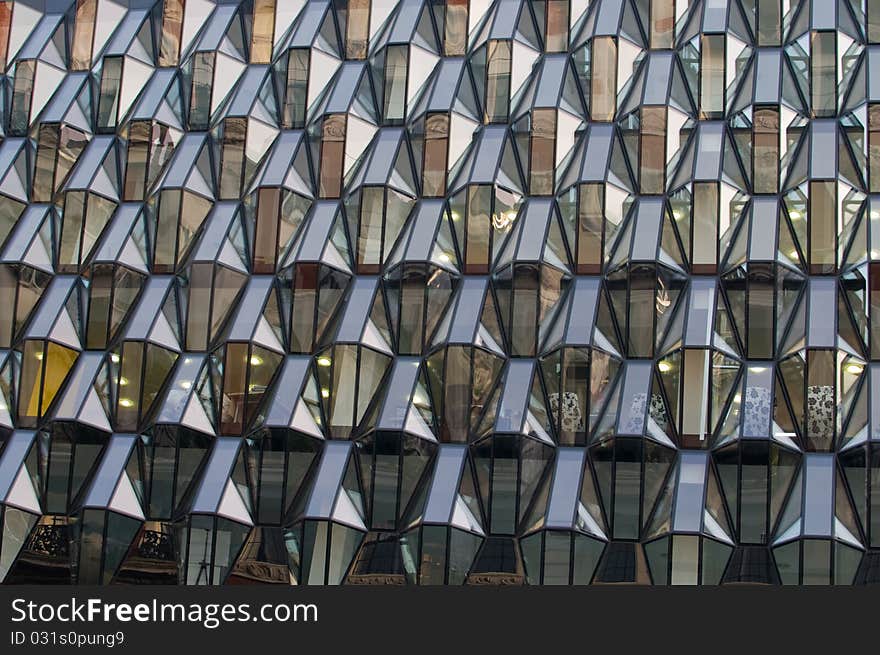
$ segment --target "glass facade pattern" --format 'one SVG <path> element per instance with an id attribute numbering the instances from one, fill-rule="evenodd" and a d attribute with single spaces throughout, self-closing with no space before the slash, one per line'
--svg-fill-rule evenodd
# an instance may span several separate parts
<path id="1" fill-rule="evenodd" d="M 129 0 L 0 0 L 0 371 L 0 582 L 85 584 L 706 585 L 729 584 L 844 585 L 880 582 L 880 27 L 880 4 L 871 0 Z"/>

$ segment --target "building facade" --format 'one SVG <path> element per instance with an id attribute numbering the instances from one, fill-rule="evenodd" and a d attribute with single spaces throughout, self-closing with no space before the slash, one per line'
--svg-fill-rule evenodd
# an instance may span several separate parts
<path id="1" fill-rule="evenodd" d="M 6 584 L 689 584 L 865 584 L 880 576 L 880 0 L 1 0 L 0 19 L 0 581 Z"/>

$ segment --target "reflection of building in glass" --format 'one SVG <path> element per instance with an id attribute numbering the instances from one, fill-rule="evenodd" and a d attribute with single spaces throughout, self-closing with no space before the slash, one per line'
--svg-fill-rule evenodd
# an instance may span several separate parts
<path id="1" fill-rule="evenodd" d="M 465 0 L 155 1 L 120 3 L 111 17 L 97 0 L 57 1 L 41 11 L 18 0 L 0 2 L 0 441 L 0 582 L 99 584 L 844 584 L 876 582 L 880 550 L 880 142 L 880 16 L 875 3 L 763 0 Z"/>

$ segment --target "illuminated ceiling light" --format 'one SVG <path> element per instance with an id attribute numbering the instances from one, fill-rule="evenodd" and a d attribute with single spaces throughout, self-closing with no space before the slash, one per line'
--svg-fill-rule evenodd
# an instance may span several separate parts
<path id="1" fill-rule="evenodd" d="M 318 366 L 324 367 L 328 367 L 332 365 L 332 361 L 329 357 L 323 356 L 317 358 L 317 362 Z"/>
<path id="2" fill-rule="evenodd" d="M 680 211 L 676 209 L 677 210 L 673 210 L 672 214 L 674 219 L 677 220 L 681 220 L 684 216 L 684 214 Z"/>
<path id="3" fill-rule="evenodd" d="M 454 211 L 450 211 L 450 215 L 453 221 L 458 221 L 461 219 L 461 215 L 459 212 L 452 210 Z"/>
<path id="4" fill-rule="evenodd" d="M 252 355 L 250 358 L 250 364 L 254 366 L 259 366 L 263 364 L 263 360 L 260 356 L 256 355 Z"/>
<path id="5" fill-rule="evenodd" d="M 796 210 L 791 210 L 790 212 L 789 210 L 789 215 L 792 220 L 797 220 L 802 219 L 803 215 L 800 211 Z"/>
<path id="6" fill-rule="evenodd" d="M 427 399 L 420 392 L 416 392 L 413 397 L 413 403 L 416 405 L 423 405 L 421 406 L 427 405 Z"/>
<path id="7" fill-rule="evenodd" d="M 185 381 L 180 382 L 180 387 L 186 390 L 190 389 L 192 387 L 192 383 L 187 380 L 183 380 Z"/>
<path id="8" fill-rule="evenodd" d="M 444 252 L 442 252 L 439 256 L 440 261 L 444 263 L 449 263 L 451 260 L 450 255 Z"/>
<path id="9" fill-rule="evenodd" d="M 134 403 L 131 399 L 125 398 L 120 398 L 119 403 L 121 407 L 128 408 L 133 407 Z"/>
<path id="10" fill-rule="evenodd" d="M 856 362 L 849 362 L 845 367 L 845 371 L 850 374 L 854 375 L 858 375 L 862 373 L 864 369 L 863 365 Z"/>
<path id="11" fill-rule="evenodd" d="M 736 404 L 740 404 L 741 402 L 741 395 L 742 394 L 738 393 L 733 397 L 733 402 Z"/>
<path id="12" fill-rule="evenodd" d="M 120 362 L 120 358 L 118 354 L 114 353 L 110 355 L 110 358 L 112 363 L 117 364 Z"/>
<path id="13" fill-rule="evenodd" d="M 35 357 L 37 360 L 42 361 L 44 356 L 42 351 L 40 351 L 35 353 Z"/>
<path id="14" fill-rule="evenodd" d="M 330 394 L 329 389 L 325 388 L 321 388 L 321 394 L 322 398 L 329 398 Z"/>
<path id="15" fill-rule="evenodd" d="M 793 259 L 798 259 L 798 252 L 796 249 L 789 251 L 789 257 Z"/>
<path id="16" fill-rule="evenodd" d="M 658 363 L 658 368 L 661 373 L 666 373 L 672 370 L 672 364 L 665 360 L 663 360 Z"/>
<path id="17" fill-rule="evenodd" d="M 128 378 L 122 377 L 119 380 L 119 385 L 121 386 L 125 386 L 129 384 Z"/>

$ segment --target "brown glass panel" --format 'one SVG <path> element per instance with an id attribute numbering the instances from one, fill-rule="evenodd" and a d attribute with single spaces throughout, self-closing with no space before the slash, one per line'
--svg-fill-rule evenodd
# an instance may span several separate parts
<path id="1" fill-rule="evenodd" d="M 812 32 L 811 37 L 811 54 L 810 58 L 811 74 L 811 95 L 813 115 L 817 117 L 825 117 L 834 116 L 836 112 L 837 92 L 836 61 L 836 32 Z"/>
<path id="2" fill-rule="evenodd" d="M 753 120 L 753 185 L 755 193 L 776 193 L 778 189 L 779 143 L 779 111 L 775 108 L 755 108 Z"/>
<path id="3" fill-rule="evenodd" d="M 0 69 L 5 71 L 7 62 L 7 54 L 11 24 L 12 11 L 14 2 L 11 0 L 0 2 Z"/>
<path id="4" fill-rule="evenodd" d="M 318 287 L 319 264 L 304 264 L 296 264 L 295 274 L 293 282 L 293 298 L 291 320 L 291 348 L 294 353 L 309 353 L 313 350 L 316 337 L 315 330 L 315 322 Z"/>
<path id="5" fill-rule="evenodd" d="M 7 308 L 4 312 L 0 313 L 0 347 L 5 348 L 11 347 L 14 334 L 15 322 L 14 323 L 15 312 L 10 310 L 16 307 L 16 295 L 18 284 L 18 279 L 16 274 L 12 267 L 8 265 L 0 265 L 0 306 Z"/>
<path id="6" fill-rule="evenodd" d="M 444 196 L 446 189 L 446 181 L 449 129 L 449 116 L 445 114 L 429 114 L 426 119 L 425 128 L 425 147 L 422 189 L 423 196 L 433 197 Z"/>
<path id="7" fill-rule="evenodd" d="M 717 119 L 723 117 L 725 98 L 725 48 L 726 36 L 722 34 L 701 35 L 700 68 L 700 107 L 701 117 L 708 119 Z"/>
<path id="8" fill-rule="evenodd" d="M 591 45 L 590 102 L 590 109 L 591 119 L 597 121 L 610 121 L 614 119 L 616 107 L 617 65 L 617 44 L 614 37 L 607 36 L 594 38 Z"/>
<path id="9" fill-rule="evenodd" d="M 579 191 L 578 222 L 576 236 L 576 273 L 581 274 L 595 275 L 601 272 L 603 261 L 604 229 L 604 185 L 600 183 L 582 184 Z"/>
<path id="10" fill-rule="evenodd" d="M 77 0 L 75 15 L 74 31 L 72 44 L 71 63 L 71 70 L 88 70 L 91 65 L 92 46 L 95 24 L 95 20 L 97 5 L 97 0 Z"/>
<path id="11" fill-rule="evenodd" d="M 258 195 L 257 216 L 254 241 L 254 272 L 259 274 L 266 273 L 274 273 L 278 245 L 277 241 L 280 205 L 280 188 L 261 188 Z"/>
<path id="12" fill-rule="evenodd" d="M 633 265 L 630 274 L 630 287 L 628 313 L 628 339 L 629 347 L 628 356 L 633 357 L 653 357 L 654 328 L 655 306 L 656 306 L 655 289 L 657 282 L 657 276 L 653 265 Z"/>
<path id="13" fill-rule="evenodd" d="M 534 109 L 532 118 L 530 182 L 530 195 L 552 195 L 554 188 L 554 170 L 556 126 L 556 109 Z"/>
<path id="14" fill-rule="evenodd" d="M 673 43 L 675 19 L 675 0 L 651 0 L 650 5 L 650 47 L 656 49 L 667 49 L 673 47 Z"/>
<path id="15" fill-rule="evenodd" d="M 211 113 L 211 101 L 214 70 L 214 52 L 198 52 L 193 57 L 192 89 L 191 93 L 189 122 L 191 130 L 202 130 L 207 129 Z"/>
<path id="16" fill-rule="evenodd" d="M 18 411 L 20 424 L 25 427 L 34 427 L 39 416 L 40 398 L 43 376 L 43 361 L 45 357 L 44 341 L 29 340 L 25 342 L 22 355 L 20 384 L 18 394 Z"/>
<path id="17" fill-rule="evenodd" d="M 146 188 L 147 178 L 147 168 L 151 131 L 151 124 L 146 121 L 138 121 L 130 123 L 127 155 L 127 162 L 124 187 L 124 200 L 129 201 L 143 200 Z"/>
<path id="18" fill-rule="evenodd" d="M 539 315 L 539 299 L 538 294 L 540 287 L 540 266 L 529 264 L 521 264 L 514 267 L 511 315 L 511 339 L 514 355 L 521 356 L 534 356 Z"/>
<path id="19" fill-rule="evenodd" d="M 487 49 L 486 82 L 486 110 L 485 121 L 489 123 L 506 121 L 508 117 L 510 97 L 511 51 L 511 42 L 504 40 L 493 40 L 488 42 Z"/>
<path id="20" fill-rule="evenodd" d="M 467 43 L 468 21 L 468 0 L 446 0 L 446 6 L 444 26 L 444 56 L 460 56 L 465 54 Z"/>
<path id="21" fill-rule="evenodd" d="M 247 118 L 241 117 L 224 119 L 223 146 L 220 181 L 220 199 L 237 199 L 240 193 L 244 171 L 244 155 L 247 132 Z"/>
<path id="22" fill-rule="evenodd" d="M 387 46 L 384 71 L 384 92 L 383 113 L 385 120 L 394 123 L 399 123 L 405 118 L 406 104 L 408 58 L 408 46 L 404 45 Z"/>
<path id="23" fill-rule="evenodd" d="M 641 191 L 646 194 L 659 194 L 664 192 L 665 180 L 666 146 L 666 107 L 650 107 L 646 106 L 641 109 L 640 175 Z"/>
<path id="24" fill-rule="evenodd" d="M 719 182 L 695 182 L 693 186 L 693 209 L 692 238 L 690 258 L 693 265 L 694 272 L 700 274 L 715 274 L 717 265 L 718 225 L 720 204 L 719 195 Z"/>
<path id="25" fill-rule="evenodd" d="M 81 191 L 69 191 L 65 195 L 64 211 L 61 224 L 61 235 L 59 253 L 59 273 L 74 273 L 78 271 L 80 259 L 80 246 L 86 209 L 86 193 Z"/>
<path id="26" fill-rule="evenodd" d="M 880 103 L 868 105 L 868 144 L 869 160 L 868 164 L 869 180 L 869 190 L 872 192 L 880 192 Z"/>
<path id="27" fill-rule="evenodd" d="M 211 294 L 213 275 L 213 263 L 195 263 L 191 266 L 188 290 L 186 337 L 186 350 L 201 351 L 207 347 L 209 322 L 211 303 Z"/>
<path id="28" fill-rule="evenodd" d="M 426 296 L 426 281 L 423 271 L 417 266 L 410 266 L 404 273 L 401 282 L 400 311 L 400 331 L 399 350 L 400 354 L 420 354 L 424 338 L 424 316 Z"/>
<path id="29" fill-rule="evenodd" d="M 326 116 L 323 121 L 321 143 L 320 180 L 320 198 L 336 198 L 340 197 L 342 186 L 344 151 L 346 132 L 346 114 L 335 114 Z"/>
<path id="30" fill-rule="evenodd" d="M 569 0 L 547 0 L 546 9 L 546 31 L 545 48 L 546 52 L 564 52 L 568 49 L 569 21 Z"/>
<path id="31" fill-rule="evenodd" d="M 274 31 L 275 7 L 275 0 L 254 0 L 253 11 L 253 31 L 251 47 L 251 63 L 260 64 L 266 64 L 271 62 Z"/>
<path id="32" fill-rule="evenodd" d="M 811 274 L 823 274 L 834 273 L 836 269 L 836 260 L 837 242 L 836 215 L 837 211 L 836 182 L 832 181 L 811 181 L 809 187 L 809 207 L 808 218 L 809 240 L 809 261 Z"/>
<path id="33" fill-rule="evenodd" d="M 346 29 L 346 59 L 366 59 L 369 35 L 370 0 L 348 0 L 348 7 Z"/>
<path id="34" fill-rule="evenodd" d="M 159 59 L 159 66 L 176 66 L 179 60 L 185 0 L 164 0 L 162 18 L 162 30 Z"/>
<path id="35" fill-rule="evenodd" d="M 468 190 L 468 201 L 465 252 L 465 272 L 469 274 L 488 274 L 490 260 L 491 210 L 491 199 L 492 189 L 487 186 L 470 186 Z"/>

